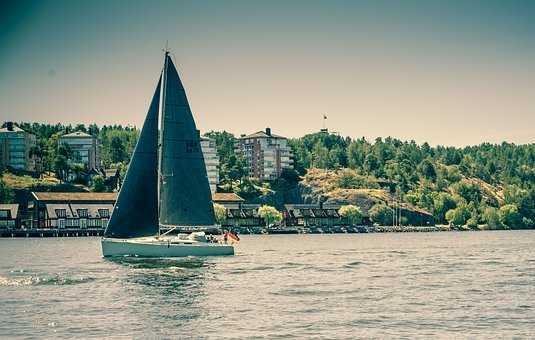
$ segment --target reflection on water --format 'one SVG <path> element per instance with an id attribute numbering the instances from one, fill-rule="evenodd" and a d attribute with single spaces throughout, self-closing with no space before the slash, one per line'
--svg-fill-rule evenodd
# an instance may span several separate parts
<path id="1" fill-rule="evenodd" d="M 204 298 L 205 294 L 204 290 L 207 270 L 213 266 L 204 258 L 187 257 L 183 258 L 152 258 L 130 257 L 114 257 L 105 259 L 127 271 L 122 283 L 129 295 L 136 296 L 143 296 L 142 301 L 136 301 L 142 305 L 146 303 L 157 304 L 164 312 L 156 318 L 172 323 L 179 328 L 185 322 L 191 322 L 202 316 L 202 310 L 199 306 L 199 300 Z"/>

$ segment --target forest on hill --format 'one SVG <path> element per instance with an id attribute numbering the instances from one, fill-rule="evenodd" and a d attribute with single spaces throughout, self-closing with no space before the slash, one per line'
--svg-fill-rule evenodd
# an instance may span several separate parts
<path id="1" fill-rule="evenodd" d="M 493 144 L 486 143 L 461 148 L 423 144 L 386 137 L 369 141 L 364 138 L 355 139 L 324 132 L 310 134 L 288 140 L 293 152 L 294 170 L 284 171 L 279 179 L 269 182 L 261 182 L 247 176 L 245 160 L 235 150 L 236 136 L 225 131 L 212 131 L 204 134 L 216 141 L 218 154 L 220 158 L 220 191 L 235 192 L 250 202 L 269 204 L 280 208 L 285 203 L 297 203 L 303 199 L 303 189 L 310 190 L 311 186 L 330 186 L 329 194 L 359 189 L 361 194 L 367 190 L 382 190 L 391 197 L 396 197 L 409 207 L 425 210 L 433 215 L 436 223 L 474 226 L 480 224 L 509 228 L 535 228 L 535 144 L 516 145 L 511 143 Z M 68 161 L 64 150 L 58 145 L 57 140 L 62 134 L 75 131 L 84 131 L 97 137 L 101 146 L 101 156 L 104 167 L 116 167 L 125 170 L 136 142 L 139 132 L 135 127 L 116 125 L 111 126 L 46 124 L 34 123 L 19 123 L 20 127 L 36 135 L 38 142 L 33 152 L 41 158 L 45 170 L 52 171 L 58 176 L 66 171 L 74 171 L 77 166 Z M 0 183 L 0 195 L 5 196 L 8 189 L 4 183 Z M 322 170 L 327 182 L 322 182 L 317 170 Z M 387 203 L 387 197 L 378 204 Z M 379 206 L 375 211 L 385 207 Z"/>
<path id="2" fill-rule="evenodd" d="M 289 140 L 294 156 L 295 171 L 286 171 L 279 180 L 268 183 L 261 183 L 245 176 L 243 159 L 236 155 L 233 148 L 236 138 L 228 132 L 209 132 L 208 136 L 216 139 L 221 163 L 221 186 L 223 190 L 233 191 L 250 200 L 276 205 L 296 199 L 296 194 L 301 195 L 304 184 L 319 187 L 332 186 L 332 182 L 307 181 L 307 176 L 316 175 L 313 169 L 322 169 L 336 178 L 331 193 L 337 189 L 362 190 L 382 189 L 392 197 L 399 197 L 403 203 L 425 210 L 433 214 L 436 223 L 448 223 L 473 227 L 482 223 L 497 228 L 535 228 L 535 144 L 517 145 L 511 143 L 493 144 L 486 143 L 462 148 L 440 146 L 432 147 L 427 143 L 419 145 L 413 141 L 403 141 L 391 137 L 379 138 L 372 142 L 363 138 L 357 139 L 321 132 Z M 379 206 L 374 211 L 385 207 Z"/>

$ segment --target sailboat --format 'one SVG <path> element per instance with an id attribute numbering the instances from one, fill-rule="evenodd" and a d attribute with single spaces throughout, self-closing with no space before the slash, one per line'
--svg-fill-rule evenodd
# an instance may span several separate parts
<path id="1" fill-rule="evenodd" d="M 103 256 L 173 257 L 194 256 L 234 255 L 234 245 L 207 240 L 203 232 L 173 235 L 168 232 L 180 227 L 198 229 L 215 226 L 214 210 L 203 156 L 200 144 L 200 133 L 196 126 L 181 80 L 167 50 L 164 57 L 164 66 L 162 71 L 122 186 L 101 243 Z M 159 231 L 164 228 L 169 229 L 164 234 Z"/>

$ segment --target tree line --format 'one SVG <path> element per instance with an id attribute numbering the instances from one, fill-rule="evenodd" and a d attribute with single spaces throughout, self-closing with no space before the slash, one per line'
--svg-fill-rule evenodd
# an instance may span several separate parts
<path id="1" fill-rule="evenodd" d="M 418 144 L 414 141 L 403 141 L 390 137 L 369 141 L 364 138 L 352 138 L 324 132 L 309 134 L 302 137 L 289 139 L 289 144 L 292 150 L 294 169 L 285 171 L 279 179 L 269 182 L 264 182 L 248 177 L 245 159 L 234 151 L 238 139 L 227 131 L 211 131 L 204 135 L 216 141 L 218 155 L 220 159 L 220 190 L 236 193 L 251 202 L 278 206 L 296 199 L 297 188 L 302 177 L 312 168 L 334 170 L 351 169 L 340 178 L 338 185 L 342 188 L 385 188 L 406 202 L 432 213 L 437 223 L 473 226 L 484 223 L 497 228 L 507 228 L 535 227 L 535 144 L 517 145 L 505 142 L 498 144 L 483 143 L 479 145 L 463 147 L 431 146 L 427 143 Z M 30 123 L 19 123 L 20 128 L 37 135 L 37 145 L 31 152 L 42 160 L 43 171 L 52 171 L 63 180 L 70 173 L 83 170 L 70 159 L 69 149 L 58 144 L 59 137 L 68 132 L 82 131 L 97 137 L 100 144 L 103 167 L 117 167 L 125 171 L 139 134 L 138 130 L 132 126 L 83 124 L 74 125 Z M 372 211 L 376 219 L 388 222 L 387 207 L 379 206 Z M 5 191 L 5 186 L 0 185 L 0 192 Z"/>
<path id="2" fill-rule="evenodd" d="M 221 188 L 226 191 L 232 191 L 249 200 L 276 205 L 287 200 L 309 168 L 316 168 L 332 170 L 349 169 L 339 180 L 339 188 L 385 188 L 406 202 L 432 213 L 436 223 L 473 227 L 482 224 L 497 228 L 535 228 L 535 144 L 517 145 L 505 142 L 498 144 L 483 143 L 479 145 L 459 148 L 448 146 L 431 146 L 427 143 L 418 144 L 414 141 L 403 141 L 390 137 L 376 139 L 372 142 L 362 138 L 355 139 L 324 132 L 309 134 L 302 137 L 289 139 L 289 144 L 293 152 L 294 170 L 285 172 L 278 180 L 266 183 L 247 177 L 244 159 L 233 150 L 238 138 L 227 132 L 211 132 L 206 135 L 216 140 L 220 163 Z M 391 208 L 379 204 L 370 211 L 370 218 L 378 223 L 392 224 Z M 271 201 L 259 200 L 267 196 Z"/>

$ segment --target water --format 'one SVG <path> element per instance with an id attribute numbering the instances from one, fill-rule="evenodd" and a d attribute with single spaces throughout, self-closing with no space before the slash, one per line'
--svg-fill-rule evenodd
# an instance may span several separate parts
<path id="1" fill-rule="evenodd" d="M 386 338 L 390 337 L 423 338 L 488 338 L 535 337 L 535 231 L 506 231 L 502 232 L 468 232 L 377 234 L 243 236 L 235 257 L 146 260 L 132 258 L 112 261 L 101 258 L 99 238 L 19 239 L 0 239 L 0 337 L 98 338 L 103 337 L 128 338 L 233 338 L 256 337 L 279 338 Z"/>

